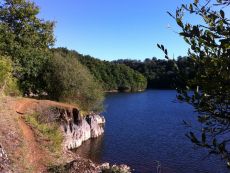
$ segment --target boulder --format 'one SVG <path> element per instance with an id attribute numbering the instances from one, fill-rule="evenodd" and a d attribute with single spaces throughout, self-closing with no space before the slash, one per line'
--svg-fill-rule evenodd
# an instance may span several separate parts
<path id="1" fill-rule="evenodd" d="M 64 135 L 64 144 L 65 148 L 69 149 L 73 149 L 77 148 L 82 145 L 83 142 L 91 138 L 96 138 L 104 133 L 104 129 L 103 129 L 102 125 L 105 121 L 104 117 L 101 116 L 94 113 L 92 113 L 89 115 L 83 118 L 82 117 L 77 109 L 73 109 L 72 111 L 70 110 L 63 110 L 57 111 L 61 113 L 60 114 L 62 124 L 62 128 Z"/>

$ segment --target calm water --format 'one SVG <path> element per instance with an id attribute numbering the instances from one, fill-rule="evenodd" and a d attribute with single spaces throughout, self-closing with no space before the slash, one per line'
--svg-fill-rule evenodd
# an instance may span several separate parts
<path id="1" fill-rule="evenodd" d="M 121 93 L 111 94 L 107 97 L 105 102 L 106 108 L 105 116 L 107 121 L 105 127 L 105 134 L 97 140 L 90 140 L 85 143 L 83 147 L 81 147 L 76 151 L 81 155 L 97 162 L 125 163 L 129 165 L 134 169 L 136 173 L 156 173 L 156 160 L 160 162 L 162 169 L 161 173 L 225 173 L 230 172 L 219 158 L 214 156 L 210 158 L 205 158 L 207 153 L 202 149 L 193 146 L 185 136 L 185 134 L 188 130 L 181 121 L 186 120 L 196 124 L 195 113 L 190 105 L 175 102 L 176 91 L 160 90 L 149 90 L 142 93 Z"/>

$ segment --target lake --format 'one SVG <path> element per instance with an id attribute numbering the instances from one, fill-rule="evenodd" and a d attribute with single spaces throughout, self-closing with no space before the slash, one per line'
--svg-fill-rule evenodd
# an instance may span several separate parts
<path id="1" fill-rule="evenodd" d="M 98 163 L 107 162 L 120 164 L 123 163 L 132 167 L 135 173 L 157 173 L 157 165 L 160 164 L 161 168 L 161 173 L 226 173 L 229 171 L 218 156 L 207 157 L 207 152 L 205 149 L 194 146 L 184 134 L 190 130 L 183 125 L 183 120 L 190 122 L 195 126 L 199 126 L 196 121 L 196 114 L 191 106 L 184 103 L 179 103 L 176 99 L 176 91 L 170 90 L 149 90 L 139 93 L 118 93 L 110 94 L 106 97 L 105 104 L 106 110 L 103 114 L 106 118 L 107 121 L 105 125 L 105 134 L 97 139 L 87 141 L 77 151 L 77 153 L 84 157 L 89 158 Z"/>

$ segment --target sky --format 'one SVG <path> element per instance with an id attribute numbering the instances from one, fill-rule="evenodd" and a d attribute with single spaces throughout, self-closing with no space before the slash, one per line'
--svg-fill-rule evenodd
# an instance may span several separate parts
<path id="1" fill-rule="evenodd" d="M 179 31 L 174 20 L 167 14 L 167 10 L 173 13 L 180 4 L 187 2 L 191 2 L 191 0 L 139 0 L 64 0 L 33 0 L 40 8 L 40 12 L 39 17 L 48 20 L 53 20 L 56 22 L 55 33 L 56 40 L 55 47 L 65 47 L 69 49 L 75 50 L 81 54 L 88 55 L 104 60 L 129 59 L 134 59 L 143 60 L 146 58 L 153 58 L 151 57 L 163 58 L 164 54 L 157 47 L 157 43 L 164 44 L 168 50 L 170 55 L 175 57 L 186 55 L 188 47 L 183 40 L 175 31 Z M 188 20 L 192 20 L 192 18 L 188 18 Z"/>

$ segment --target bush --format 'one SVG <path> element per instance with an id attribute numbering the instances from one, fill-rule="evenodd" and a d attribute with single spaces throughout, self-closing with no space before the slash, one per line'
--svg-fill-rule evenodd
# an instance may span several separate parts
<path id="1" fill-rule="evenodd" d="M 43 123 L 38 120 L 38 115 L 36 114 L 32 115 L 29 115 L 25 116 L 25 121 L 33 127 L 38 135 L 43 138 L 44 138 L 50 142 L 48 145 L 47 145 L 51 152 L 56 152 L 57 154 L 60 150 L 61 152 L 61 147 L 63 140 L 63 136 L 59 128 L 59 126 L 57 122 L 47 123 Z"/>
<path id="2" fill-rule="evenodd" d="M 13 74 L 13 68 L 12 63 L 9 57 L 4 56 L 0 56 L 0 95 L 9 95 L 7 94 L 15 95 L 19 95 L 20 93 L 18 88 L 18 84 L 17 79 L 13 77 L 12 72 Z"/>
<path id="3" fill-rule="evenodd" d="M 91 110 L 98 111 L 102 109 L 102 105 L 104 96 L 102 88 L 99 83 L 97 83 L 91 75 L 89 71 L 75 58 L 68 56 L 64 56 L 58 53 L 54 53 L 47 66 L 48 68 L 45 76 L 45 80 L 47 84 L 47 91 L 50 98 L 60 101 L 77 104 L 81 109 L 86 110 Z"/>

